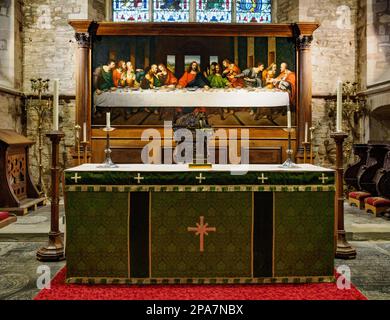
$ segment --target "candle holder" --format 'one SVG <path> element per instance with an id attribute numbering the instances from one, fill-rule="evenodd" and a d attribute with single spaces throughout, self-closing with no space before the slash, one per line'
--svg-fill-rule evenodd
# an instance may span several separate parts
<path id="1" fill-rule="evenodd" d="M 64 246 L 60 230 L 59 229 L 59 182 L 60 178 L 59 155 L 59 145 L 61 140 L 65 136 L 63 132 L 57 131 L 53 131 L 45 135 L 50 139 L 52 144 L 51 167 L 51 220 L 48 244 L 37 251 L 36 256 L 38 260 L 47 262 L 54 261 L 60 261 L 65 259 L 65 253 Z"/>
<path id="2" fill-rule="evenodd" d="M 83 163 L 85 164 L 89 162 L 88 159 L 88 148 L 89 142 L 87 141 L 82 141 L 81 143 L 83 150 Z"/>
<path id="3" fill-rule="evenodd" d="M 77 154 L 78 160 L 78 165 L 82 164 L 81 163 L 81 159 L 80 146 L 80 129 L 81 129 L 80 125 L 77 125 L 73 128 L 75 129 L 76 141 Z"/>
<path id="4" fill-rule="evenodd" d="M 304 156 L 303 163 L 306 164 L 307 158 L 307 152 L 308 146 L 311 151 L 311 143 L 309 142 L 302 142 L 302 144 L 304 148 Z M 310 161 L 309 163 L 311 164 L 311 160 L 308 161 Z"/>
<path id="5" fill-rule="evenodd" d="M 110 139 L 110 132 L 114 131 L 116 129 L 112 127 L 106 127 L 102 129 L 102 130 L 106 132 L 106 147 L 104 153 L 105 151 L 105 159 L 103 163 L 99 166 L 97 167 L 102 168 L 116 168 L 119 167 L 115 164 L 113 162 L 111 158 Z"/>
<path id="6" fill-rule="evenodd" d="M 335 257 L 342 259 L 356 259 L 356 251 L 348 242 L 346 238 L 346 233 L 344 227 L 344 202 L 343 177 L 344 173 L 343 160 L 343 145 L 344 141 L 348 136 L 348 134 L 341 132 L 335 132 L 330 135 L 335 140 L 336 146 L 336 192 L 335 196 L 336 200 L 335 207 L 335 228 L 337 232 L 335 235 Z"/>
<path id="7" fill-rule="evenodd" d="M 288 147 L 286 152 L 287 154 L 287 160 L 279 167 L 287 169 L 295 168 L 298 168 L 299 166 L 294 163 L 292 159 L 293 149 L 292 151 L 291 136 L 292 132 L 296 131 L 295 130 L 294 128 L 284 128 L 283 130 L 287 132 L 288 132 Z"/>

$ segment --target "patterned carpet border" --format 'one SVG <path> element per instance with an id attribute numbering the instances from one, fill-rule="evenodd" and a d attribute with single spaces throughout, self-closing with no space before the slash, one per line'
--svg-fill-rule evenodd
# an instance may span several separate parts
<path id="1" fill-rule="evenodd" d="M 226 284 L 222 285 L 216 284 L 200 285 L 196 284 L 176 285 L 175 284 L 169 285 L 159 284 L 146 286 L 142 285 L 108 284 L 91 285 L 85 284 L 65 284 L 66 272 L 66 266 L 56 274 L 51 283 L 51 288 L 41 290 L 35 298 L 35 300 L 364 300 L 368 299 L 353 285 L 347 290 L 338 289 L 335 282 L 319 283 L 303 283 L 299 284 L 295 283 L 265 284 Z"/>

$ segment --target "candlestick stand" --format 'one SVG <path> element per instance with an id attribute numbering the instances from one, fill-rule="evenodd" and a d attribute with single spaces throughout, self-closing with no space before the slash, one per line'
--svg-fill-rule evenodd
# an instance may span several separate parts
<path id="1" fill-rule="evenodd" d="M 347 242 L 346 237 L 346 233 L 344 229 L 344 203 L 343 180 L 343 143 L 348 134 L 341 132 L 336 132 L 331 134 L 331 137 L 335 140 L 336 146 L 336 183 L 335 216 L 335 225 L 337 233 L 335 235 L 336 239 L 336 249 L 335 254 L 336 258 L 347 259 L 352 259 L 356 258 L 356 250 Z"/>
<path id="2" fill-rule="evenodd" d="M 307 158 L 307 150 L 308 148 L 306 147 L 310 146 L 310 142 L 302 142 L 302 144 L 304 148 L 304 156 L 303 163 L 306 164 Z"/>
<path id="3" fill-rule="evenodd" d="M 292 148 L 291 139 L 291 133 L 296 129 L 292 128 L 284 128 L 283 130 L 287 132 L 288 132 L 288 147 L 286 153 L 287 151 L 287 160 L 279 167 L 286 168 L 297 168 L 300 166 L 298 166 L 293 162 L 292 157 L 293 152 Z"/>
<path id="4" fill-rule="evenodd" d="M 89 162 L 88 159 L 88 148 L 89 142 L 87 141 L 82 141 L 81 143 L 83 150 L 83 162 L 84 164 Z"/>
<path id="5" fill-rule="evenodd" d="M 102 130 L 106 132 L 106 140 L 105 157 L 105 161 L 98 167 L 103 168 L 114 168 L 118 167 L 118 166 L 114 164 L 111 158 L 110 139 L 110 132 L 114 131 L 116 129 L 112 127 L 106 127 Z"/>
<path id="6" fill-rule="evenodd" d="M 75 126 L 76 143 L 77 153 L 78 161 L 78 165 L 82 164 L 81 163 L 81 159 L 80 146 L 80 137 L 79 132 L 81 127 L 78 125 Z"/>
<path id="7" fill-rule="evenodd" d="M 63 241 L 59 229 L 59 156 L 59 144 L 62 138 L 65 136 L 63 132 L 57 131 L 53 131 L 45 135 L 50 138 L 52 144 L 51 167 L 51 228 L 50 228 L 48 245 L 39 249 L 37 252 L 36 256 L 39 261 L 57 261 L 64 260 L 65 258 Z"/>

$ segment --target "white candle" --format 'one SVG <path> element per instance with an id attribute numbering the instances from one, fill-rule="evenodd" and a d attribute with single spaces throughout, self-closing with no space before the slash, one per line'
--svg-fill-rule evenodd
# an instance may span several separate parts
<path id="1" fill-rule="evenodd" d="M 58 131 L 59 129 L 59 81 L 58 79 L 54 79 L 53 86 L 53 129 L 54 131 Z"/>
<path id="2" fill-rule="evenodd" d="M 83 125 L 83 142 L 87 142 L 87 135 L 86 122 L 84 122 Z"/>
<path id="3" fill-rule="evenodd" d="M 305 125 L 305 143 L 308 143 L 308 122 L 306 122 Z"/>
<path id="4" fill-rule="evenodd" d="M 341 132 L 342 130 L 342 81 L 340 80 L 338 80 L 337 85 L 337 104 L 336 123 L 336 130 L 337 132 Z"/>
<path id="5" fill-rule="evenodd" d="M 106 128 L 110 128 L 110 112 L 107 112 L 106 115 Z"/>
<path id="6" fill-rule="evenodd" d="M 287 111 L 287 126 L 290 130 L 291 128 L 291 111 Z"/>

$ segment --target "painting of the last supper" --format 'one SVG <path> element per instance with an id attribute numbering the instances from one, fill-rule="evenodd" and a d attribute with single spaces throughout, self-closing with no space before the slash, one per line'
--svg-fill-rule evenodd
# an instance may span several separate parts
<path id="1" fill-rule="evenodd" d="M 118 36 L 108 37 L 102 36 L 97 38 L 93 45 L 92 72 L 92 100 L 92 125 L 105 125 L 105 112 L 111 112 L 111 120 L 115 125 L 136 126 L 162 126 L 166 120 L 175 123 L 189 113 L 203 113 L 209 124 L 214 127 L 269 126 L 285 126 L 287 121 L 286 112 L 289 107 L 294 115 L 296 100 L 296 68 L 295 45 L 293 39 L 273 37 L 195 37 L 173 36 Z"/>

